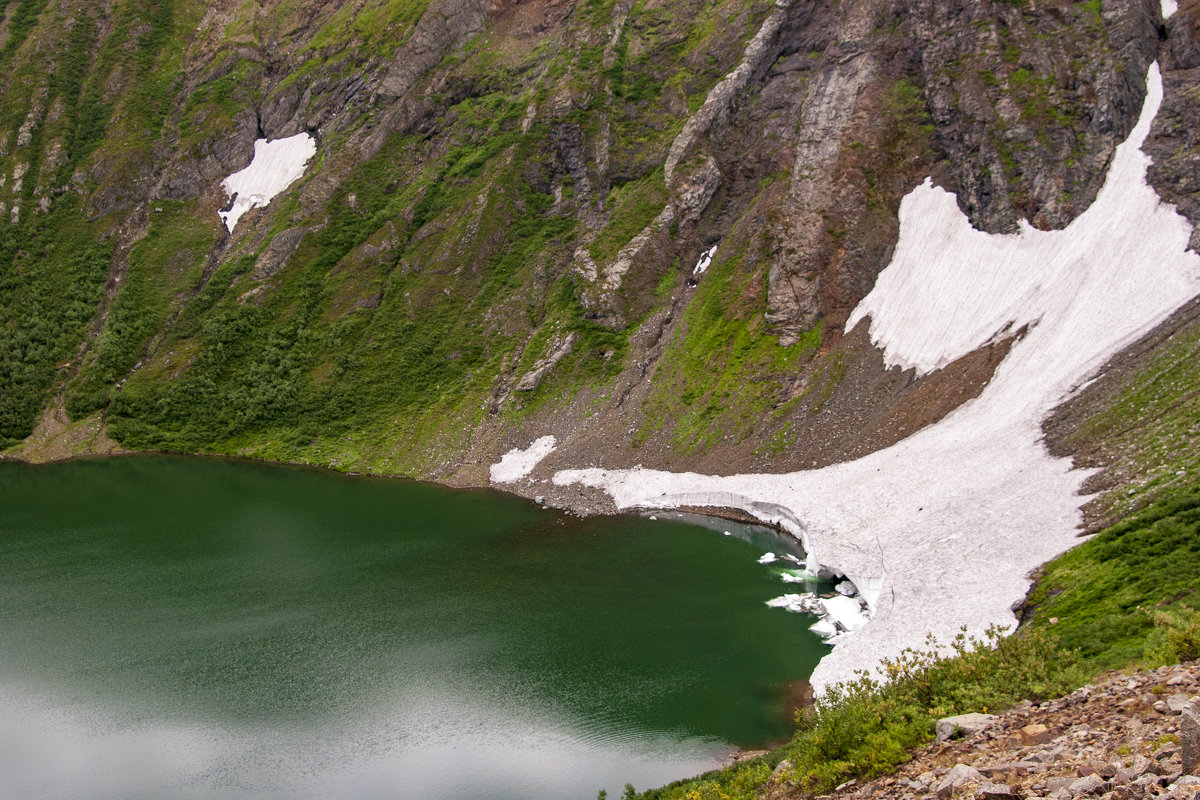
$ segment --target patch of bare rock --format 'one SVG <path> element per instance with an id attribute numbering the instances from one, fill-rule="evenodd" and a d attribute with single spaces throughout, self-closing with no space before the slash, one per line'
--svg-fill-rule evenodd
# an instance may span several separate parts
<path id="1" fill-rule="evenodd" d="M 1198 800 L 1200 794 L 1200 661 L 1133 674 L 1112 674 L 1065 697 L 1036 704 L 1028 702 L 994 715 L 968 715 L 960 721 L 943 720 L 938 736 L 959 735 L 928 746 L 893 774 L 864 783 L 852 781 L 816 800 L 951 800 L 958 797 L 979 800 L 1074 800 L 1079 797 L 1097 800 Z M 806 796 L 787 783 L 770 782 L 759 797 L 777 799 Z"/>

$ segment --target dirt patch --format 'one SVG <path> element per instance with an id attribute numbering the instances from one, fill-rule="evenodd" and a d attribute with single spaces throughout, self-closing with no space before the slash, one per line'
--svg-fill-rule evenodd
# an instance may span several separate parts
<path id="1" fill-rule="evenodd" d="M 0 457 L 14 458 L 36 463 L 56 461 L 82 455 L 107 455 L 130 452 L 108 437 L 103 420 L 98 412 L 78 422 L 70 422 L 61 397 L 55 399 L 43 412 L 33 432 L 22 444 L 9 450 Z"/>

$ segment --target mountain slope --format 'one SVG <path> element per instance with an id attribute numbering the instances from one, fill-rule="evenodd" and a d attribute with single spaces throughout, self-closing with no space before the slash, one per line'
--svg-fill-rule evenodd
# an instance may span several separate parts
<path id="1" fill-rule="evenodd" d="M 78 424 L 98 424 L 123 447 L 230 453 L 480 484 L 500 452 L 551 432 L 583 459 L 621 466 L 774 471 L 833 463 L 896 442 L 981 390 L 1006 345 L 972 354 L 924 379 L 887 370 L 869 342 L 840 328 L 892 254 L 900 199 L 927 175 L 953 191 L 975 226 L 1009 232 L 1020 218 L 1044 228 L 1062 227 L 1091 204 L 1115 146 L 1134 124 L 1150 60 L 1164 59 L 1169 114 L 1189 120 L 1197 11 L 1187 2 L 1165 28 L 1153 2 L 677 3 L 278 2 L 254 5 L 167 2 L 58 3 L 13 0 L 4 4 L 3 194 L 0 434 L 16 445 L 61 405 Z M 310 132 L 319 146 L 301 181 L 226 232 L 216 211 L 228 202 L 220 180 L 251 163 L 254 141 Z M 1188 127 L 1182 120 L 1147 145 L 1174 153 L 1150 179 L 1191 214 Z M 694 268 L 713 246 L 711 267 Z"/>

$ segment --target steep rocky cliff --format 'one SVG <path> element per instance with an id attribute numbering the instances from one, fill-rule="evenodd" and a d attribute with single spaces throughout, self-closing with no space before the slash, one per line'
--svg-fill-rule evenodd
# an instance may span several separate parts
<path id="1" fill-rule="evenodd" d="M 499 453 L 546 433 L 569 443 L 573 459 L 616 466 L 775 471 L 835 463 L 898 441 L 981 391 L 1008 345 L 1000 341 L 923 378 L 885 366 L 861 326 L 844 335 L 843 325 L 893 253 L 900 199 L 927 176 L 952 191 L 975 226 L 991 232 L 1064 227 L 1093 201 L 1113 152 L 1138 117 L 1149 62 L 1161 61 L 1168 94 L 1146 150 L 1156 158 L 1149 178 L 1161 196 L 1200 223 L 1197 141 L 1200 2 L 1184 0 L 1168 23 L 1152 0 L 744 0 L 494 0 L 270 0 L 263 2 L 4 0 L 0 10 L 0 438 L 31 459 L 118 447 L 230 453 L 482 485 Z M 229 203 L 221 180 L 251 163 L 256 142 L 308 132 L 318 146 L 301 179 L 227 231 L 217 213 Z"/>

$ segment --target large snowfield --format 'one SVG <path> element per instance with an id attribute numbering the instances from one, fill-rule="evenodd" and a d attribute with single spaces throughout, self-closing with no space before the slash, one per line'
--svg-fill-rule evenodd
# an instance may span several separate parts
<path id="1" fill-rule="evenodd" d="M 1028 326 L 982 393 L 937 423 L 888 448 L 852 462 L 788 474 L 705 475 L 647 470 L 578 469 L 555 473 L 555 485 L 582 484 L 606 490 L 620 509 L 711 505 L 739 508 L 782 525 L 802 539 L 813 560 L 852 579 L 869 603 L 872 620 L 858 632 L 840 637 L 811 679 L 817 690 L 921 643 L 930 632 L 946 643 L 964 626 L 977 635 L 991 625 L 1016 626 L 1010 606 L 1026 594 L 1029 571 L 1079 542 L 1080 488 L 1089 473 L 1047 453 L 1039 426 L 1050 411 L 1101 370 L 1106 361 L 1200 292 L 1200 256 L 1186 251 L 1191 226 L 1149 188 L 1145 178 L 1149 158 L 1140 151 L 1162 99 L 1162 79 L 1156 63 L 1149 70 L 1146 100 L 1137 126 L 1115 153 L 1106 182 L 1092 206 L 1063 231 L 1039 231 L 1025 225 L 1018 234 L 992 235 L 973 229 L 951 194 L 926 182 L 906 196 L 900 208 L 900 235 L 893 259 L 846 325 L 869 324 L 871 337 L 889 364 L 925 375 L 987 343 Z"/>

